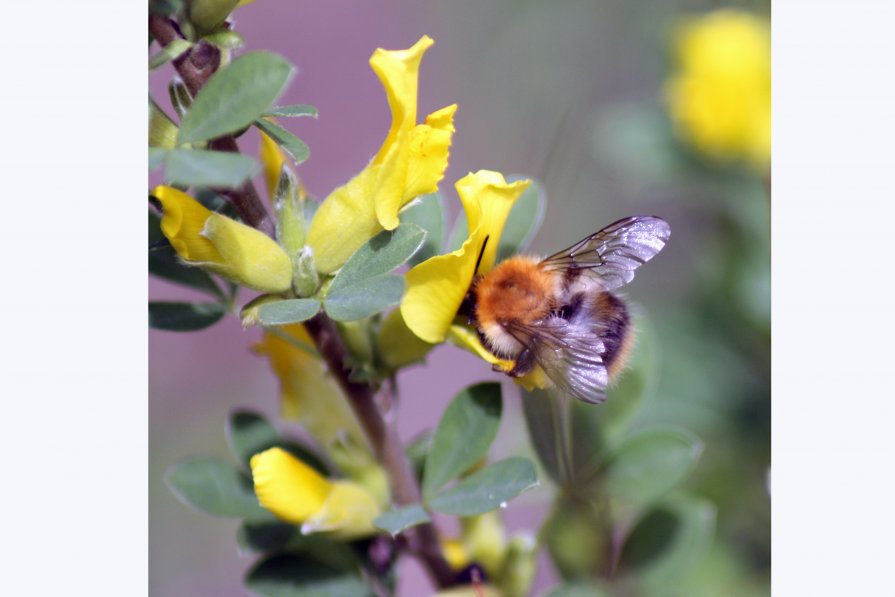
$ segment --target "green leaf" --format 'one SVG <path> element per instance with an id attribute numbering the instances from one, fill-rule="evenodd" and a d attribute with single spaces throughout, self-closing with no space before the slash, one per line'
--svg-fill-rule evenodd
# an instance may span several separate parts
<path id="1" fill-rule="evenodd" d="M 300 299 L 290 299 L 264 304 L 259 309 L 259 315 L 263 325 L 267 326 L 288 324 L 302 322 L 312 318 L 316 315 L 320 308 L 320 303 L 317 299 L 304 298 Z"/>
<path id="2" fill-rule="evenodd" d="M 637 563 L 635 570 L 636 575 L 646 588 L 646 594 L 656 594 L 682 579 L 703 556 L 711 545 L 715 527 L 716 511 L 715 506 L 709 501 L 682 495 L 676 495 L 663 499 L 659 504 L 659 508 L 675 518 L 676 522 L 673 534 L 667 538 L 663 549 L 652 558 Z M 622 565 L 626 564 L 624 557 L 632 557 L 628 545 L 635 538 L 632 533 L 625 545 L 622 557 Z M 643 527 L 642 521 L 634 532 Z M 635 565 L 629 559 L 628 564 Z"/>
<path id="3" fill-rule="evenodd" d="M 424 243 L 419 250 L 408 260 L 411 266 L 416 265 L 434 256 L 441 254 L 445 236 L 445 229 L 446 209 L 444 200 L 440 193 L 435 193 L 421 196 L 409 207 L 402 211 L 400 216 L 402 223 L 413 224 L 417 225 L 424 230 L 426 234 Z"/>
<path id="4" fill-rule="evenodd" d="M 566 462 L 567 457 L 564 453 L 564 447 L 562 431 L 561 406 L 555 396 L 544 390 L 528 391 L 522 388 L 520 391 L 525 421 L 533 447 L 541 465 L 552 481 L 559 486 L 565 486 L 569 478 Z"/>
<path id="5" fill-rule="evenodd" d="M 300 164 L 308 159 L 310 154 L 309 149 L 305 143 L 295 135 L 286 129 L 268 120 L 262 118 L 255 121 L 254 124 L 269 136 L 285 151 L 292 157 L 296 164 Z"/>
<path id="6" fill-rule="evenodd" d="M 205 271 L 197 267 L 184 265 L 177 257 L 173 247 L 169 245 L 150 248 L 148 252 L 148 261 L 149 273 L 157 277 L 210 294 L 223 300 L 227 299 L 224 292 Z"/>
<path id="7" fill-rule="evenodd" d="M 243 518 L 258 521 L 274 521 L 274 516 L 260 506 L 253 490 L 252 481 L 249 477 L 232 466 L 214 459 L 206 458 L 195 458 L 180 462 L 169 468 L 165 476 L 165 482 L 174 494 L 185 504 L 206 513 L 220 517 Z"/>
<path id="8" fill-rule="evenodd" d="M 293 105 L 280 106 L 276 106 L 265 112 L 264 116 L 285 117 L 309 117 L 318 118 L 318 111 L 316 107 L 304 104 L 291 104 Z"/>
<path id="9" fill-rule="evenodd" d="M 474 466 L 484 456 L 495 437 L 499 426 L 502 412 L 502 397 L 500 384 L 496 382 L 487 382 L 471 386 L 458 393 L 447 407 L 438 425 L 425 465 L 422 488 L 424 498 L 430 497 L 452 479 Z"/>
<path id="10" fill-rule="evenodd" d="M 176 145 L 176 139 L 178 132 L 177 126 L 169 116 L 156 104 L 154 100 L 150 97 L 148 101 L 148 107 L 149 147 L 158 147 L 166 149 L 173 149 Z"/>
<path id="11" fill-rule="evenodd" d="M 224 50 L 232 50 L 240 48 L 244 45 L 244 38 L 237 31 L 231 30 L 225 30 L 209 34 L 203 37 L 204 40 Z"/>
<path id="12" fill-rule="evenodd" d="M 195 331 L 209 327 L 221 319 L 227 311 L 226 305 L 219 303 L 205 303 L 165 302 L 158 301 L 149 303 L 149 324 L 151 328 L 172 331 Z"/>
<path id="13" fill-rule="evenodd" d="M 543 595 L 543 597 L 611 597 L 612 593 L 605 587 L 595 581 L 586 581 L 582 580 L 569 584 L 567 584 L 553 588 Z"/>
<path id="14" fill-rule="evenodd" d="M 168 150 L 160 147 L 149 147 L 148 152 L 148 168 L 149 172 L 153 172 L 161 166 Z"/>
<path id="15" fill-rule="evenodd" d="M 675 537 L 679 530 L 681 521 L 674 513 L 663 507 L 658 507 L 650 511 L 641 519 L 630 533 L 625 541 L 620 560 L 620 566 L 626 568 L 641 568 L 663 554 L 674 542 Z"/>
<path id="16" fill-rule="evenodd" d="M 203 270 L 197 267 L 184 265 L 178 258 L 172 246 L 167 245 L 161 246 L 150 246 L 148 253 L 148 265 L 149 273 L 160 278 L 210 294 L 224 300 L 226 296 L 216 282 Z M 153 211 L 149 209 L 149 233 L 150 243 L 166 241 L 160 230 L 160 217 Z"/>
<path id="17" fill-rule="evenodd" d="M 268 52 L 250 52 L 235 59 L 230 65 L 217 71 L 202 88 L 196 96 L 180 127 L 178 138 L 178 144 L 204 141 L 237 131 L 251 124 L 265 112 L 284 89 L 295 69 L 282 57 Z"/>
<path id="18" fill-rule="evenodd" d="M 260 171 L 260 166 L 254 158 L 238 153 L 191 149 L 175 149 L 167 152 L 165 163 L 165 178 L 168 183 L 189 186 L 207 186 L 227 188 L 237 188 Z"/>
<path id="19" fill-rule="evenodd" d="M 149 58 L 149 70 L 153 70 L 176 58 L 191 48 L 192 44 L 188 41 L 184 39 L 176 38 L 167 45 L 163 47 L 160 51 Z"/>
<path id="20" fill-rule="evenodd" d="M 398 275 L 384 275 L 355 282 L 351 286 L 343 287 L 333 290 L 332 286 L 324 302 L 324 307 L 328 315 L 333 319 L 339 321 L 353 321 L 367 317 L 399 303 L 403 295 L 405 287 L 405 281 L 403 277 Z"/>
<path id="21" fill-rule="evenodd" d="M 262 561 L 249 572 L 245 580 L 246 586 L 252 593 L 261 597 L 370 597 L 374 594 L 371 589 L 367 588 L 356 572 L 341 570 L 306 557 L 282 554 L 273 556 Z"/>
<path id="22" fill-rule="evenodd" d="M 386 531 L 394 537 L 404 530 L 424 523 L 431 522 L 431 518 L 422 506 L 418 504 L 402 507 L 384 513 L 374 519 L 373 523 L 376 527 Z"/>
<path id="23" fill-rule="evenodd" d="M 298 530 L 295 526 L 279 522 L 261 522 L 243 521 L 237 531 L 237 545 L 241 555 L 246 555 L 279 551 L 290 543 L 296 535 Z"/>
<path id="24" fill-rule="evenodd" d="M 252 456 L 267 449 L 278 445 L 281 441 L 280 435 L 276 428 L 262 416 L 252 411 L 236 410 L 230 414 L 227 426 L 227 440 L 231 451 L 239 462 L 248 464 Z"/>
<path id="25" fill-rule="evenodd" d="M 695 436 L 681 429 L 668 427 L 641 432 L 622 443 L 611 456 L 603 473 L 603 488 L 607 493 L 625 503 L 627 507 L 649 504 L 675 487 L 692 469 L 702 450 L 702 444 Z"/>
<path id="26" fill-rule="evenodd" d="M 382 231 L 359 248 L 346 262 L 334 279 L 330 287 L 330 292 L 351 286 L 357 282 L 387 274 L 406 262 L 424 243 L 426 232 L 421 228 L 413 224 L 402 224 L 392 231 Z"/>
<path id="27" fill-rule="evenodd" d="M 454 486 L 430 499 L 427 504 L 436 511 L 457 516 L 474 516 L 502 507 L 510 500 L 524 491 L 538 485 L 534 464 L 526 458 L 512 457 L 495 463 L 460 481 Z"/>
<path id="28" fill-rule="evenodd" d="M 526 249 L 542 224 L 546 207 L 546 196 L 544 187 L 539 181 L 533 180 L 531 185 L 526 190 L 517 200 L 509 213 L 500 238 L 497 255 L 497 262 L 501 261 Z M 512 175 L 507 177 L 508 182 L 529 178 L 517 175 Z"/>

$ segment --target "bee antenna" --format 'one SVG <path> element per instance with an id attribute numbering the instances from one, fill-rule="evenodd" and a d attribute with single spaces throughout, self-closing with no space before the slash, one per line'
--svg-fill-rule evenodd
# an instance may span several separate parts
<path id="1" fill-rule="evenodd" d="M 478 256 L 473 276 L 477 273 L 482 259 L 489 240 L 491 235 L 487 235 L 483 243 L 482 247 Z"/>

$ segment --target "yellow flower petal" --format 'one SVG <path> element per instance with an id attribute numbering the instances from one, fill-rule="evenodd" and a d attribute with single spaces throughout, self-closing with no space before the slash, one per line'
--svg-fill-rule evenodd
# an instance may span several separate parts
<path id="1" fill-rule="evenodd" d="M 332 536 L 343 539 L 353 539 L 374 534 L 378 532 L 371 522 L 382 512 L 381 506 L 373 495 L 359 484 L 343 480 L 337 480 L 332 482 L 330 491 L 320 509 L 305 521 L 301 526 L 302 533 L 329 532 Z"/>
<path id="2" fill-rule="evenodd" d="M 455 103 L 428 116 L 425 123 L 412 128 L 401 142 L 395 145 L 387 155 L 383 164 L 380 192 L 376 196 L 375 207 L 378 220 L 382 227 L 389 230 L 394 229 L 399 223 L 398 214 L 401 208 L 413 199 L 418 196 L 436 191 L 447 167 L 452 136 L 454 132 L 453 119 L 457 107 Z"/>
<path id="3" fill-rule="evenodd" d="M 345 185 L 334 190 L 324 201 L 311 223 L 308 235 L 308 245 L 312 248 L 318 270 L 323 273 L 333 273 L 365 242 L 384 229 L 394 229 L 398 224 L 398 214 L 401 208 L 418 195 L 434 191 L 447 166 L 449 148 L 453 132 L 453 115 L 457 106 L 449 106 L 430 115 L 424 124 L 416 125 L 418 73 L 423 53 L 435 42 L 424 36 L 411 49 L 398 51 L 376 50 L 369 62 L 385 88 L 392 113 L 392 124 L 384 143 L 368 166 Z"/>
<path id="4" fill-rule="evenodd" d="M 479 272 L 484 274 L 493 267 L 502 230 L 512 205 L 530 184 L 529 180 L 507 183 L 501 173 L 482 170 L 468 175 L 456 183 L 456 188 L 464 207 L 470 231 L 469 237 L 457 251 L 444 255 L 433 257 L 411 269 L 406 276 L 407 290 L 401 304 L 401 313 L 408 327 L 421 339 L 430 343 L 443 342 L 474 277 L 477 262 L 484 246 Z"/>
<path id="5" fill-rule="evenodd" d="M 261 505 L 282 520 L 299 525 L 320 511 L 331 491 L 332 483 L 306 464 L 281 448 L 271 448 L 252 457 L 250 463 L 256 494 Z"/>
<path id="6" fill-rule="evenodd" d="M 187 194 L 171 187 L 157 186 L 152 193 L 161 202 L 163 209 L 161 229 L 181 258 L 188 264 L 202 267 L 240 284 L 264 292 L 282 292 L 291 288 L 292 276 L 292 265 L 288 255 L 269 237 L 257 230 L 207 209 Z"/>
<path id="7" fill-rule="evenodd" d="M 678 28 L 674 39 L 677 70 L 666 83 L 664 92 L 669 114 L 679 136 L 707 155 L 723 160 L 744 159 L 763 169 L 770 158 L 771 142 L 771 103 L 770 28 L 768 20 L 744 11 L 723 9 L 686 22 Z"/>
<path id="8" fill-rule="evenodd" d="M 276 190 L 282 169 L 285 163 L 285 159 L 282 151 L 276 142 L 263 132 L 259 130 L 260 137 L 261 141 L 259 151 L 259 157 L 263 167 L 264 175 L 270 201 L 273 202 Z"/>
<path id="9" fill-rule="evenodd" d="M 425 51 L 434 44 L 434 40 L 424 35 L 410 48 L 406 50 L 390 51 L 379 48 L 371 56 L 369 64 L 380 80 L 386 92 L 392 116 L 392 123 L 385 141 L 374 159 L 373 164 L 381 163 L 392 144 L 394 144 L 401 133 L 405 132 L 414 126 L 416 121 L 419 66 Z"/>
<path id="10" fill-rule="evenodd" d="M 316 441 L 329 452 L 338 443 L 341 447 L 349 438 L 351 446 L 367 447 L 365 437 L 354 414 L 337 384 L 318 357 L 304 351 L 272 332 L 266 331 L 261 341 L 252 347 L 256 354 L 267 357 L 280 385 L 281 414 L 284 419 L 299 421 Z M 302 324 L 292 324 L 279 327 L 277 332 L 313 349 L 314 343 Z"/>
<path id="11" fill-rule="evenodd" d="M 475 173 L 471 173 L 456 183 L 456 189 L 465 208 L 471 232 L 470 238 L 476 237 L 488 240 L 479 267 L 479 273 L 487 273 L 493 268 L 502 231 L 509 213 L 514 203 L 531 184 L 531 180 L 521 180 L 508 183 L 500 172 L 481 170 Z M 480 206 L 477 220 L 473 217 L 476 213 L 467 206 L 477 201 Z"/>
<path id="12" fill-rule="evenodd" d="M 458 538 L 445 538 L 441 540 L 441 545 L 444 556 L 451 568 L 456 571 L 460 571 L 471 563 L 469 555 L 463 543 Z"/>

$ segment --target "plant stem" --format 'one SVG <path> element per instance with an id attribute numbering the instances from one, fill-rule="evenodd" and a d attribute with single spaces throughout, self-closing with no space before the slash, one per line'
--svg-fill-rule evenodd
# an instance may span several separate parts
<path id="1" fill-rule="evenodd" d="M 173 66 L 184 82 L 190 94 L 194 97 L 219 67 L 221 59 L 220 50 L 212 44 L 202 40 L 173 61 Z M 258 229 L 271 236 L 275 235 L 273 223 L 254 185 L 251 180 L 238 189 L 216 189 L 220 194 L 224 195 L 234 207 L 245 223 Z M 155 15 L 149 15 L 149 29 L 156 41 L 164 47 L 176 39 L 184 39 L 175 22 L 168 18 Z M 210 148 L 221 151 L 239 152 L 235 138 L 232 134 L 210 141 Z"/>
<path id="2" fill-rule="evenodd" d="M 376 403 L 373 388 L 369 385 L 351 380 L 344 366 L 348 355 L 332 321 L 322 313 L 305 322 L 305 326 L 334 377 L 347 397 L 370 441 L 375 454 L 389 476 L 394 501 L 401 506 L 420 502 L 421 496 L 410 462 L 404 451 L 398 436 L 395 417 L 385 417 Z M 428 523 L 409 529 L 404 532 L 413 551 L 426 567 L 434 582 L 440 587 L 446 587 L 455 583 L 455 576 L 443 555 L 434 524 Z"/>

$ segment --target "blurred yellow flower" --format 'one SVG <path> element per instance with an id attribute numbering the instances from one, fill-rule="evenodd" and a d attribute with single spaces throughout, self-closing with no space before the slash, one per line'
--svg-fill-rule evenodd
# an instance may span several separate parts
<path id="1" fill-rule="evenodd" d="M 381 513 L 381 505 L 373 495 L 360 485 L 351 481 L 327 479 L 305 463 L 281 448 L 271 448 L 252 457 L 250 462 L 256 494 L 261 505 L 283 521 L 300 525 L 302 533 L 327 532 L 338 538 L 351 539 L 372 535 L 378 532 L 372 524 L 373 519 Z"/>
<path id="2" fill-rule="evenodd" d="M 264 177 L 268 192 L 268 196 L 272 203 L 282 170 L 285 164 L 285 158 L 282 151 L 275 141 L 262 131 L 259 130 L 260 137 L 259 156 L 263 169 Z"/>
<path id="3" fill-rule="evenodd" d="M 770 26 L 768 20 L 751 13 L 733 9 L 723 9 L 684 22 L 675 30 L 674 41 L 675 71 L 665 83 L 664 94 L 669 114 L 677 134 L 703 153 L 723 161 L 744 160 L 761 169 L 767 168 L 771 150 L 771 93 Z"/>
<path id="4" fill-rule="evenodd" d="M 281 415 L 284 419 L 301 422 L 314 439 L 327 450 L 336 440 L 349 438 L 351 443 L 367 448 L 365 437 L 354 414 L 334 379 L 327 371 L 320 358 L 295 346 L 289 339 L 299 342 L 313 350 L 314 342 L 302 324 L 289 324 L 265 331 L 261 341 L 252 347 L 255 353 L 268 359 L 271 368 L 279 381 L 281 402 Z"/>
<path id="5" fill-rule="evenodd" d="M 290 289 L 292 281 L 292 266 L 290 258 L 275 241 L 260 231 L 209 210 L 187 194 L 172 187 L 158 186 L 151 193 L 162 204 L 163 212 L 161 230 L 183 261 L 189 265 L 199 266 L 222 276 L 241 285 L 264 292 L 279 293 Z"/>
<path id="6" fill-rule="evenodd" d="M 384 86 L 392 114 L 392 124 L 384 143 L 368 166 L 345 185 L 334 190 L 322 203 L 311 223 L 308 236 L 308 245 L 312 248 L 317 268 L 322 273 L 330 273 L 336 270 L 365 242 L 384 229 L 391 230 L 398 226 L 398 211 L 417 196 L 435 191 L 445 171 L 454 127 L 452 122 L 457 105 L 450 105 L 427 116 L 424 124 L 416 124 L 418 76 L 420 63 L 424 53 L 435 42 L 424 35 L 412 48 L 398 51 L 376 50 L 370 60 L 370 65 Z"/>
<path id="7" fill-rule="evenodd" d="M 458 250 L 444 255 L 435 256 L 412 268 L 406 275 L 407 288 L 401 303 L 400 310 L 407 327 L 423 341 L 434 344 L 442 342 L 447 339 L 506 371 L 513 369 L 513 362 L 497 358 L 482 345 L 476 333 L 463 325 L 455 324 L 454 320 L 476 274 L 485 274 L 494 267 L 501 234 L 508 215 L 514 203 L 531 183 L 530 179 L 508 183 L 500 172 L 481 170 L 459 180 L 455 186 L 465 211 L 470 232 L 468 238 Z M 537 367 L 531 374 L 515 380 L 527 387 L 544 387 L 547 379 Z"/>

